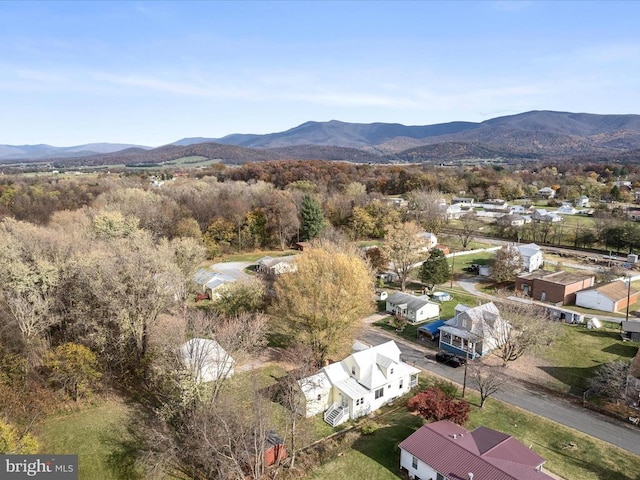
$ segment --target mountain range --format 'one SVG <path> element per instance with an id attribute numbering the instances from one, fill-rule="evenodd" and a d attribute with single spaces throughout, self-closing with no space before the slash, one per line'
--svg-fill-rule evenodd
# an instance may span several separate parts
<path id="1" fill-rule="evenodd" d="M 457 122 L 420 126 L 410 126 L 388 123 L 359 124 L 336 121 L 320 122 L 308 122 L 283 132 L 260 135 L 254 134 L 234 134 L 219 138 L 185 138 L 158 148 L 103 143 L 61 148 L 46 145 L 24 146 L 0 145 L 0 162 L 55 159 L 57 164 L 92 165 L 122 163 L 160 163 L 188 156 L 199 156 L 231 163 L 284 159 L 344 160 L 358 162 L 421 162 L 454 160 L 468 158 L 573 158 L 614 159 L 618 157 L 629 159 L 640 158 L 640 115 L 607 115 L 546 111 L 532 111 L 519 114 L 494 118 L 483 122 Z"/>

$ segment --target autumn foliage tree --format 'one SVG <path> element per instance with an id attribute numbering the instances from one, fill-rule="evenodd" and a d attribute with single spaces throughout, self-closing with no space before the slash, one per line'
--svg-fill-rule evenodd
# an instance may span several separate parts
<path id="1" fill-rule="evenodd" d="M 439 388 L 435 387 L 431 387 L 426 390 L 417 394 L 407 402 L 407 407 L 410 411 L 415 412 L 427 420 L 432 421 L 448 420 L 461 425 L 467 422 L 470 409 L 469 403 L 462 399 L 458 400 L 449 396 Z"/>
<path id="2" fill-rule="evenodd" d="M 373 276 L 367 264 L 355 251 L 325 241 L 299 256 L 297 260 L 297 272 L 280 275 L 275 284 L 275 301 L 271 312 L 282 332 L 289 335 L 297 342 L 310 348 L 316 363 L 319 367 L 332 356 L 346 352 L 353 341 L 355 334 L 359 327 L 363 316 L 372 310 Z"/>

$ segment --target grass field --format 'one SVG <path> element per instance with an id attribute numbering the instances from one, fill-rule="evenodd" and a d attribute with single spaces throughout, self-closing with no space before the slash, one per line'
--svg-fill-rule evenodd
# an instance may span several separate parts
<path id="1" fill-rule="evenodd" d="M 623 342 L 620 337 L 618 325 L 605 322 L 602 328 L 597 330 L 589 330 L 582 326 L 562 325 L 562 335 L 556 339 L 551 346 L 544 351 L 542 356 L 554 366 L 543 368 L 557 380 L 558 384 L 553 386 L 565 392 L 580 395 L 587 389 L 587 379 L 593 376 L 594 370 L 601 364 L 616 360 L 629 361 L 634 357 L 638 349 L 638 344 L 630 342 Z"/>
<path id="2" fill-rule="evenodd" d="M 273 251 L 268 251 L 250 252 L 246 253 L 225 255 L 220 259 L 216 259 L 216 263 L 221 262 L 252 262 L 257 260 L 265 256 L 278 257 L 299 254 L 300 252 L 296 250 L 277 250 Z"/>
<path id="3" fill-rule="evenodd" d="M 127 408 L 122 402 L 115 400 L 106 400 L 96 406 L 90 406 L 73 413 L 56 415 L 47 419 L 38 432 L 38 438 L 41 445 L 40 452 L 55 454 L 77 454 L 79 458 L 79 480 L 116 480 L 120 478 L 109 468 L 108 459 L 113 450 L 115 441 L 126 437 L 125 423 Z"/>

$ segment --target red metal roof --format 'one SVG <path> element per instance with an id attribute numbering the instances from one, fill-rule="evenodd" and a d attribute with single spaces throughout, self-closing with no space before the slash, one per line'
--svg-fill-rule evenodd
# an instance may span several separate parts
<path id="1" fill-rule="evenodd" d="M 449 421 L 440 421 L 423 426 L 400 444 L 401 448 L 452 480 L 468 480 L 468 473 L 473 473 L 476 480 L 552 480 L 552 478 L 537 469 L 546 461 L 511 436 L 485 427 L 480 427 L 471 432 Z"/>

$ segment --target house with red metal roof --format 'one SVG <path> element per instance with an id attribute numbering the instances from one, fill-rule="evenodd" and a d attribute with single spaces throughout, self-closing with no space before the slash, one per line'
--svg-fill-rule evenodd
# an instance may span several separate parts
<path id="1" fill-rule="evenodd" d="M 408 437 L 399 445 L 401 452 L 400 466 L 412 479 L 435 480 L 553 480 L 551 476 L 544 473 L 542 467 L 546 460 L 511 436 L 485 427 L 479 427 L 470 432 L 458 425 L 449 421 L 440 421 L 425 425 Z"/>

